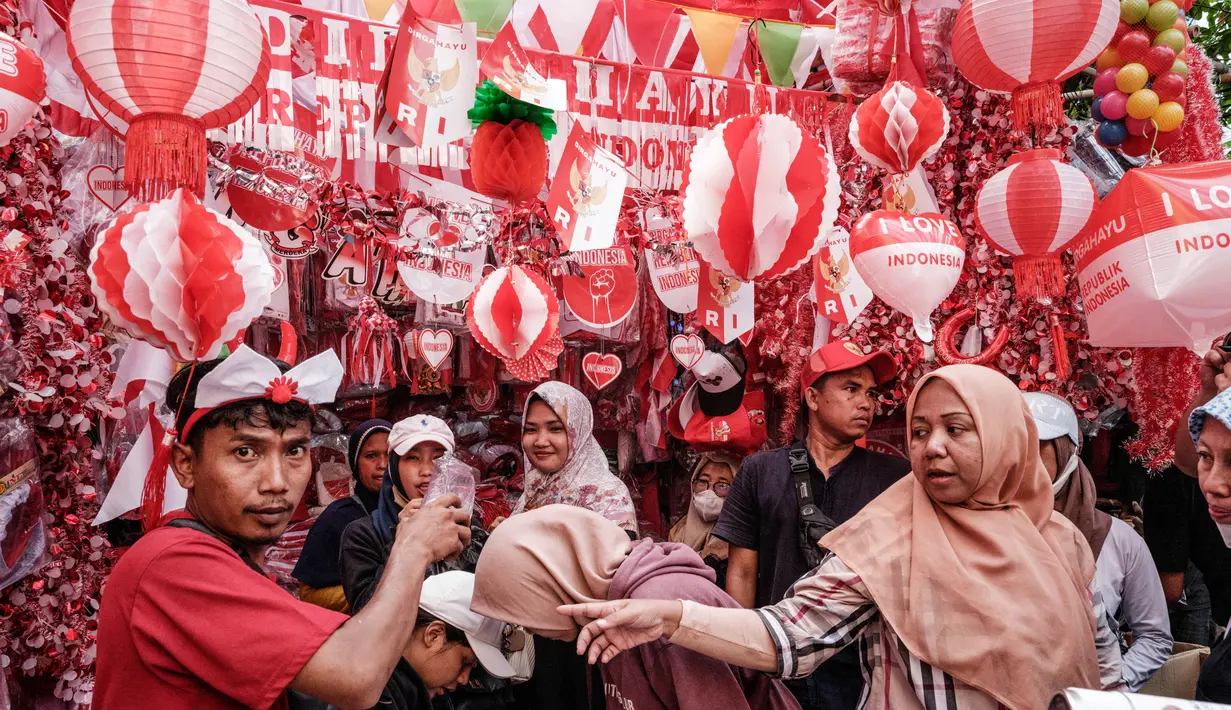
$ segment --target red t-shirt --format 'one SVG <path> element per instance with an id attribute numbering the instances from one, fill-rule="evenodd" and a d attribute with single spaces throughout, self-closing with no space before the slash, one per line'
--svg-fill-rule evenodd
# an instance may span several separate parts
<path id="1" fill-rule="evenodd" d="M 247 566 L 225 543 L 196 530 L 163 527 L 149 533 L 127 551 L 108 579 L 102 597 L 98 635 L 97 672 L 92 707 L 96 710 L 165 710 L 182 709 L 287 708 L 286 688 L 324 641 L 349 617 L 298 600 Z"/>

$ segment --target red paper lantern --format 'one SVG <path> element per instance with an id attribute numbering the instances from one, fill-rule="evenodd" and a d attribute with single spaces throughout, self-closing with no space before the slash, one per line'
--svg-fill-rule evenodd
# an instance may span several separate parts
<path id="1" fill-rule="evenodd" d="M 169 199 L 142 205 L 118 218 L 96 238 L 88 271 L 94 296 L 110 319 L 134 337 L 163 348 L 180 362 L 216 358 L 224 345 L 255 320 L 270 301 L 274 287 L 274 270 L 258 239 L 237 223 L 211 210 L 184 190 L 177 190 Z"/>
<path id="2" fill-rule="evenodd" d="M 1119 21 L 1120 7 L 1118 0 L 1030 0 L 966 0 L 961 6 L 953 31 L 952 48 L 957 69 L 973 84 L 989 91 L 1011 94 L 1015 124 L 1020 128 L 1028 126 L 1053 127 L 1061 125 L 1064 119 L 1059 84 L 1089 65 L 1113 38 Z"/>
<path id="3" fill-rule="evenodd" d="M 67 30 L 68 54 L 74 69 L 101 110 L 114 115 L 113 123 L 128 124 L 125 176 L 139 200 L 149 201 L 164 197 L 178 187 L 186 187 L 199 197 L 204 195 L 206 163 L 206 130 L 227 126 L 246 114 L 266 89 L 270 67 L 269 45 L 261 24 L 245 0 L 78 0 L 72 7 Z"/>
<path id="4" fill-rule="evenodd" d="M 472 140 L 470 167 L 476 191 L 486 196 L 506 200 L 514 204 L 524 202 L 538 195 L 545 181 L 548 162 L 547 145 L 537 124 L 514 119 L 508 125 L 486 120 L 477 128 Z"/>
<path id="5" fill-rule="evenodd" d="M 38 109 L 45 96 L 46 80 L 43 63 L 32 50 L 7 35 L 0 34 L 0 146 L 6 145 L 27 125 Z"/>
<path id="6" fill-rule="evenodd" d="M 916 88 L 906 81 L 895 81 L 860 104 L 850 125 L 849 134 L 852 146 L 863 159 L 893 174 L 909 173 L 922 161 L 930 157 L 937 151 L 948 132 L 949 117 L 943 101 L 926 89 Z"/>
<path id="7" fill-rule="evenodd" d="M 975 212 L 976 221 L 982 235 L 998 250 L 1013 255 L 1015 285 L 1019 296 L 1033 298 L 1064 295 L 1065 291 L 1064 275 L 1059 253 L 1083 231 L 1099 201 L 1092 183 L 1081 171 L 1060 161 L 1061 153 L 1055 149 L 1036 149 L 1014 155 L 1003 170 L 987 180 L 979 194 Z"/>

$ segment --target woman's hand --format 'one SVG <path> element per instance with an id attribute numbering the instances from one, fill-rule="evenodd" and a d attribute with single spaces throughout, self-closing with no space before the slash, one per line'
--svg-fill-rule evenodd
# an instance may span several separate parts
<path id="1" fill-rule="evenodd" d="M 587 656 L 588 663 L 609 662 L 621 652 L 665 637 L 669 639 L 678 628 L 682 614 L 682 603 L 678 601 L 632 600 L 619 600 L 609 602 L 572 605 L 565 605 L 558 608 L 559 613 L 572 617 L 580 624 L 584 624 L 577 641 L 577 654 Z"/>

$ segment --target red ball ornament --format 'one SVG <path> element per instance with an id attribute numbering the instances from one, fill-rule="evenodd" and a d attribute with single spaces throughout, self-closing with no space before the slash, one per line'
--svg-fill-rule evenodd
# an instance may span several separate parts
<path id="1" fill-rule="evenodd" d="M 1160 102 L 1177 101 L 1185 92 L 1185 79 L 1178 74 L 1171 72 L 1167 72 L 1156 78 L 1152 84 L 1152 88 L 1159 97 Z"/>
<path id="2" fill-rule="evenodd" d="M 1151 48 L 1151 38 L 1147 33 L 1141 30 L 1135 30 L 1125 35 L 1118 43 L 1117 50 L 1125 63 L 1141 62 Z"/>
<path id="3" fill-rule="evenodd" d="M 547 145 L 538 126 L 522 120 L 513 120 L 508 125 L 486 120 L 480 125 L 473 136 L 471 154 L 471 171 L 476 190 L 487 196 L 516 203 L 522 203 L 536 196 L 545 182 L 548 163 Z"/>
<path id="4" fill-rule="evenodd" d="M 1158 77 L 1168 72 L 1174 63 L 1176 58 L 1176 53 L 1173 48 L 1165 44 L 1161 44 L 1150 48 L 1141 61 L 1144 65 L 1151 76 Z"/>

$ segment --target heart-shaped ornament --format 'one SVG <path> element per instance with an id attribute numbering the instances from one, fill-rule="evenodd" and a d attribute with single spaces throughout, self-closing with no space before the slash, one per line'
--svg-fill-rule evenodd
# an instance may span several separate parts
<path id="1" fill-rule="evenodd" d="M 691 371 L 700 361 L 705 351 L 704 344 L 701 337 L 695 334 L 685 335 L 681 334 L 673 337 L 670 343 L 670 351 L 675 360 L 686 369 Z"/>
<path id="2" fill-rule="evenodd" d="M 115 168 L 111 166 L 102 164 L 91 167 L 87 173 L 87 186 L 90 193 L 102 204 L 112 211 L 116 211 L 127 202 L 130 196 L 123 174 L 124 167 Z"/>
<path id="3" fill-rule="evenodd" d="M 419 335 L 417 347 L 420 354 L 433 370 L 438 370 L 443 362 L 450 354 L 454 345 L 454 336 L 449 330 L 422 330 Z"/>
<path id="4" fill-rule="evenodd" d="M 595 352 L 589 352 L 582 358 L 582 367 L 583 375 L 594 385 L 596 389 L 601 390 L 610 384 L 622 373 L 623 364 L 620 358 L 614 354 L 602 354 Z"/>

